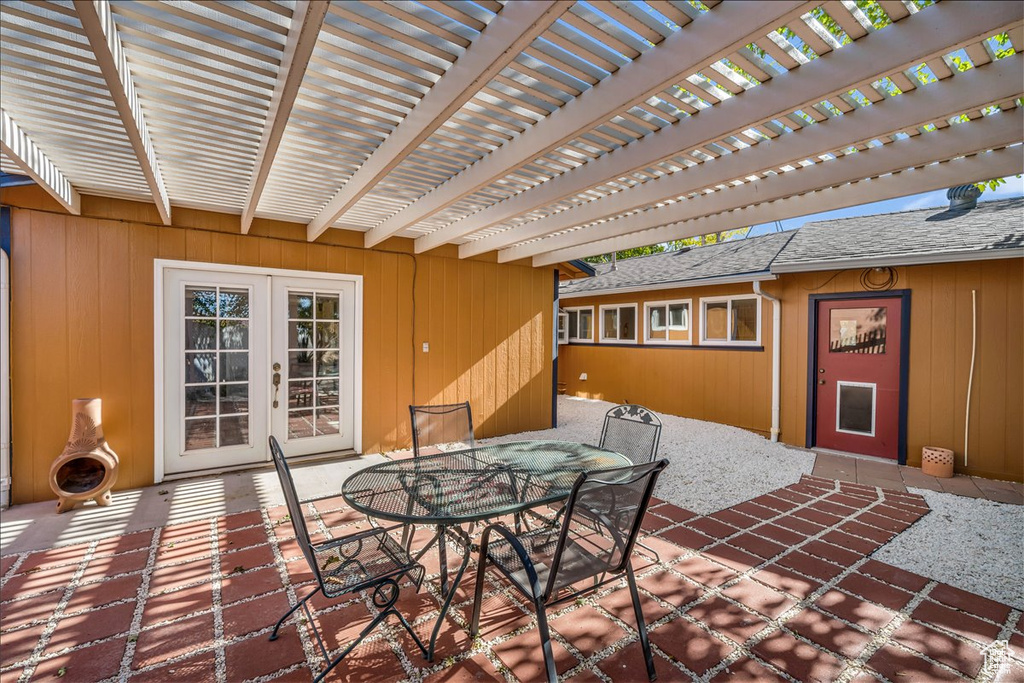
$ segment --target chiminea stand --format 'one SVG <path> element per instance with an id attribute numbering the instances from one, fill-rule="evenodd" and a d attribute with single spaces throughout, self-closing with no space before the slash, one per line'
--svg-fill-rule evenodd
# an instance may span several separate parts
<path id="1" fill-rule="evenodd" d="M 119 465 L 118 457 L 108 445 L 103 434 L 101 412 L 101 398 L 85 398 L 72 400 L 72 429 L 64 450 L 55 460 L 50 468 L 49 481 L 51 488 L 58 497 L 57 512 L 61 513 L 73 509 L 77 504 L 91 499 L 101 506 L 109 506 L 112 501 L 110 491 L 115 484 Z"/>

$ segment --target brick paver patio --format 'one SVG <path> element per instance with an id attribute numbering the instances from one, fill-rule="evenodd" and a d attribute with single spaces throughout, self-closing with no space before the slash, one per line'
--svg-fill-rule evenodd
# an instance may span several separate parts
<path id="1" fill-rule="evenodd" d="M 921 496 L 808 476 L 800 482 L 705 517 L 666 503 L 657 503 L 647 516 L 645 541 L 660 557 L 638 547 L 635 564 L 660 681 L 915 681 L 1024 681 L 1024 619 L 1019 610 L 870 559 L 870 554 L 929 511 Z M 273 644 L 266 638 L 275 621 L 308 587 L 310 579 L 283 508 L 272 508 L 166 527 L 71 546 L 1 557 L 2 592 L 0 608 L 0 683 L 31 680 L 234 681 L 306 680 L 323 666 L 306 627 L 296 615 Z M 533 615 L 497 577 L 489 584 L 480 639 L 472 642 L 467 632 L 475 565 L 470 566 L 440 639 L 436 662 L 427 664 L 400 630 L 387 626 L 360 645 L 337 670 L 334 681 L 400 681 L 537 680 L 543 671 Z M 550 614 L 559 673 L 575 681 L 645 681 L 627 589 L 614 586 Z M 313 602 L 332 648 L 356 633 L 368 620 L 368 601 Z M 367 523 L 337 498 L 308 503 L 307 523 L 322 538 L 330 529 L 346 534 Z M 400 607 L 427 635 L 437 614 L 436 584 L 428 581 L 419 595 L 407 592 Z M 436 552 L 423 559 L 429 572 L 437 573 Z"/>

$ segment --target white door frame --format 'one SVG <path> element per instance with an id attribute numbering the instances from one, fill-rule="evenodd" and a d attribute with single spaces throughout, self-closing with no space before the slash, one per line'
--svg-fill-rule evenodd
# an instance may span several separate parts
<path id="1" fill-rule="evenodd" d="M 164 399 L 163 395 L 164 369 L 164 274 L 167 269 L 193 270 L 199 272 L 214 272 L 345 281 L 355 283 L 354 321 L 353 426 L 353 449 L 358 453 L 362 452 L 362 425 L 363 279 L 362 275 L 243 266 L 228 264 L 160 259 L 154 259 L 154 483 L 161 483 L 165 477 L 164 458 Z M 249 467 L 227 468 L 202 472 L 208 474 L 235 469 Z M 270 302 L 268 296 L 266 316 L 270 319 Z M 265 417 L 269 426 L 271 417 L 268 413 Z"/>

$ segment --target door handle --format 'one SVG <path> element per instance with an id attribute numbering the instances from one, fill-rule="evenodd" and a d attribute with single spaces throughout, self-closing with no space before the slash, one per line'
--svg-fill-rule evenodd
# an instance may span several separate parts
<path id="1" fill-rule="evenodd" d="M 275 409 L 279 407 L 279 402 L 278 397 L 281 380 L 281 363 L 274 363 L 272 367 L 273 371 L 272 381 L 274 389 L 273 404 L 272 404 Z"/>
<path id="2" fill-rule="evenodd" d="M 826 384 L 826 380 L 822 379 L 821 378 L 818 382 L 819 385 L 824 385 Z M 275 403 L 275 408 L 276 406 L 276 401 Z"/>

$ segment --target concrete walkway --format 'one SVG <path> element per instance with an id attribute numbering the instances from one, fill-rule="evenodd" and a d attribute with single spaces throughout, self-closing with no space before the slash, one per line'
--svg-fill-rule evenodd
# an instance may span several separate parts
<path id="1" fill-rule="evenodd" d="M 868 457 L 856 457 L 815 450 L 816 458 L 812 474 L 817 476 L 905 492 L 909 487 L 1010 504 L 1024 505 L 1024 484 L 1017 482 L 1000 481 L 958 474 L 951 478 L 938 478 L 923 474 L 920 468 L 903 466 Z"/>

